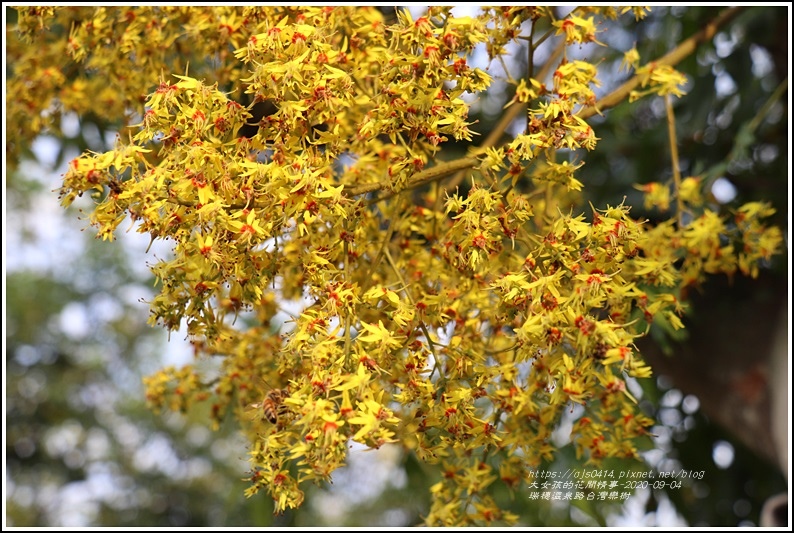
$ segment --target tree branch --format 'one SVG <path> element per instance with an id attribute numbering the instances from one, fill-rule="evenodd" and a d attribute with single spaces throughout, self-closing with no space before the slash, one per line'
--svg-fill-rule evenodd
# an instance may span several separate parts
<path id="1" fill-rule="evenodd" d="M 677 143 L 677 138 L 675 130 L 675 117 L 673 109 L 671 94 L 665 95 L 665 103 L 671 154 L 671 161 L 676 199 L 676 205 L 677 225 L 679 230 L 683 228 L 683 200 L 681 196 L 681 174 L 679 166 L 679 159 Z"/>
<path id="2" fill-rule="evenodd" d="M 414 188 L 423 184 L 431 182 L 463 169 L 470 168 L 477 164 L 478 158 L 470 156 L 451 161 L 440 163 L 429 169 L 425 170 L 413 175 L 405 189 Z M 389 188 L 390 183 L 377 182 L 350 187 L 345 191 L 348 196 L 355 196 Z"/>

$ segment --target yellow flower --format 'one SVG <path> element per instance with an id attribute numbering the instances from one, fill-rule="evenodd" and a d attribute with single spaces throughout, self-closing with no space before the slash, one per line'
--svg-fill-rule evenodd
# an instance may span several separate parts
<path id="1" fill-rule="evenodd" d="M 259 223 L 254 210 L 240 210 L 234 216 L 234 218 L 241 218 L 245 215 L 245 223 L 238 220 L 231 220 L 227 223 L 234 231 L 240 234 L 242 238 L 249 240 L 253 237 L 266 235 L 266 233 Z"/>
<path id="2" fill-rule="evenodd" d="M 637 47 L 633 47 L 625 53 L 620 67 L 621 70 L 625 69 L 626 70 L 636 69 L 639 64 L 640 58 L 639 53 L 636 48 Z"/>
<path id="3" fill-rule="evenodd" d="M 573 15 L 565 19 L 556 21 L 553 23 L 558 29 L 556 33 L 558 35 L 565 33 L 567 44 L 580 43 L 578 44 L 593 42 L 603 46 L 603 44 L 596 40 L 596 28 L 593 17 L 586 19 Z"/>
<path id="4" fill-rule="evenodd" d="M 656 208 L 663 212 L 668 210 L 670 206 L 670 191 L 668 186 L 657 182 L 652 182 L 644 185 L 635 185 L 635 188 L 644 192 L 645 193 L 644 202 L 644 207 L 647 209 Z"/>

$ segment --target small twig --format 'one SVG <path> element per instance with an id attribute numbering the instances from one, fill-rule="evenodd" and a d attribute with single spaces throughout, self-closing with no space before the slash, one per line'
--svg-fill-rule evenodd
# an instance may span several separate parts
<path id="1" fill-rule="evenodd" d="M 527 80 L 531 80 L 534 73 L 534 60 L 535 44 L 533 40 L 536 19 L 533 18 L 530 26 L 530 32 L 527 47 L 528 52 L 527 55 Z M 526 131 L 529 131 L 531 119 L 531 114 L 528 107 L 526 118 L 527 123 L 526 127 Z"/>
<path id="2" fill-rule="evenodd" d="M 680 194 L 681 188 L 681 176 L 679 166 L 679 157 L 677 145 L 677 138 L 675 130 L 675 118 L 670 94 L 665 95 L 665 103 L 667 118 L 668 131 L 671 153 L 671 158 L 675 191 L 676 195 L 677 215 L 677 224 L 680 230 L 683 226 L 683 201 Z"/>
<path id="3" fill-rule="evenodd" d="M 351 348 L 351 320 L 352 314 L 350 310 L 346 310 L 345 323 L 345 341 L 344 350 L 345 368 L 350 370 L 349 359 Z M 349 264 L 349 245 L 348 240 L 346 237 L 343 241 L 344 267 L 345 282 L 350 281 Z M 343 228 L 346 234 L 348 230 L 348 220 L 344 219 Z"/>
<path id="4" fill-rule="evenodd" d="M 778 86 L 759 110 L 758 112 L 748 124 L 749 131 L 754 132 L 765 118 L 773 106 L 781 97 L 788 87 L 788 78 L 784 78 Z"/>
<path id="5" fill-rule="evenodd" d="M 741 157 L 748 149 L 750 145 L 755 139 L 755 132 L 772 108 L 775 103 L 781 98 L 788 87 L 788 80 L 786 77 L 778 86 L 751 120 L 740 127 L 734 139 L 732 149 L 725 159 L 709 168 L 704 174 L 705 176 L 703 186 L 705 190 L 709 190 L 714 181 L 726 172 L 731 162 Z"/>

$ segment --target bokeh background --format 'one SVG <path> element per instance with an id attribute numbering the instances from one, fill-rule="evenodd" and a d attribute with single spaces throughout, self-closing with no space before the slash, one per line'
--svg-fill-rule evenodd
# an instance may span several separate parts
<path id="1" fill-rule="evenodd" d="M 394 446 L 372 451 L 352 448 L 348 466 L 335 473 L 332 486 L 309 487 L 305 506 L 275 518 L 266 493 L 245 500 L 246 447 L 231 419 L 217 431 L 209 430 L 206 413 L 199 408 L 186 414 L 154 413 L 145 407 L 141 379 L 159 368 L 193 361 L 184 337 L 147 326 L 148 301 L 153 295 L 153 279 L 146 265 L 170 253 L 156 243 L 147 254 L 148 239 L 131 229 L 112 244 L 96 240 L 78 208 L 63 211 L 54 192 L 68 161 L 85 149 L 107 151 L 114 141 L 114 125 L 64 114 L 58 134 L 38 136 L 15 169 L 4 168 L 4 447 L 5 523 L 10 526 L 398 526 L 419 524 L 428 507 L 426 496 L 437 475 Z M 688 330 L 677 337 L 658 330 L 640 346 L 658 374 L 635 387 L 645 410 L 657 420 L 655 447 L 644 452 L 651 469 L 703 471 L 703 479 L 686 481 L 681 489 L 640 490 L 623 505 L 593 502 L 582 505 L 530 503 L 526 486 L 503 498 L 526 526 L 604 525 L 613 526 L 758 526 L 764 501 L 787 490 L 787 464 L 779 454 L 791 445 L 775 439 L 775 428 L 788 429 L 790 415 L 773 411 L 776 386 L 775 339 L 786 363 L 790 263 L 787 252 L 763 267 L 758 280 L 715 278 L 691 298 L 692 312 L 685 320 Z M 790 224 L 789 92 L 786 85 L 790 60 L 790 7 L 750 7 L 677 68 L 688 75 L 687 95 L 675 102 L 683 175 L 706 175 L 711 204 L 727 210 L 749 200 L 771 200 L 788 243 Z M 632 106 L 623 105 L 592 121 L 600 142 L 579 175 L 594 206 L 626 202 L 636 206 L 631 214 L 654 219 L 661 214 L 644 211 L 636 184 L 669 179 L 671 172 L 663 101 L 649 98 Z M 643 59 L 661 56 L 713 18 L 723 7 L 657 7 L 630 32 L 617 26 L 605 29 L 602 40 L 616 50 L 626 51 L 635 43 Z M 512 95 L 509 85 L 498 83 L 471 108 L 480 131 L 489 132 Z M 625 78 L 618 54 L 603 56 L 603 95 Z M 577 465 L 562 426 L 560 433 L 561 454 L 548 471 Z M 15 10 L 5 7 L 6 39 L 14 39 Z M 525 70 L 526 50 L 513 49 L 518 71 Z M 576 53 L 592 60 L 604 51 L 585 46 Z M 6 57 L 5 75 L 13 76 L 14 62 Z M 499 77 L 502 66 L 495 62 L 488 71 Z M 450 159 L 467 145 L 452 145 Z"/>

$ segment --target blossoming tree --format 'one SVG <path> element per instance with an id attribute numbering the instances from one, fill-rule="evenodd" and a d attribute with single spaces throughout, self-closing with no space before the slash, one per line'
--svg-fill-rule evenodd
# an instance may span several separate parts
<path id="1" fill-rule="evenodd" d="M 238 419 L 250 442 L 250 495 L 264 489 L 275 499 L 277 512 L 303 504 L 303 483 L 326 481 L 344 463 L 351 440 L 373 448 L 393 443 L 439 471 L 426 521 L 430 525 L 483 525 L 516 521 L 492 496 L 497 484 L 512 490 L 556 453 L 551 437 L 567 410 L 580 405 L 570 436 L 581 464 L 598 466 L 606 458 L 639 459 L 638 447 L 648 443 L 652 421 L 640 411 L 626 381 L 652 376 L 634 342 L 654 327 L 681 329 L 687 291 L 713 273 L 758 275 L 759 264 L 780 250 L 781 231 L 763 223 L 773 210 L 761 201 L 738 206 L 726 218 L 707 199 L 708 176 L 680 175 L 673 100 L 685 95 L 686 76 L 673 68 L 737 14 L 730 8 L 663 57 L 641 58 L 636 49 L 622 50 L 628 81 L 599 99 L 599 63 L 576 58 L 583 45 L 600 47 L 599 32 L 644 18 L 646 8 L 579 7 L 563 16 L 551 7 L 486 8 L 474 16 L 455 16 L 449 7 L 434 7 L 417 19 L 401 10 L 391 22 L 374 7 L 148 7 L 81 8 L 19 7 L 20 39 L 9 45 L 16 58 L 9 82 L 8 133 L 12 153 L 57 122 L 60 113 L 90 114 L 121 126 L 115 147 L 104 153 L 85 152 L 70 163 L 59 192 L 66 207 L 85 195 L 92 199 L 88 215 L 100 238 L 110 240 L 126 218 L 135 230 L 172 243 L 173 255 L 152 265 L 160 293 L 150 302 L 152 322 L 173 331 L 185 326 L 197 358 L 218 361 L 213 374 L 194 366 L 165 368 L 145 381 L 151 407 L 184 411 L 206 405 L 215 425 L 228 415 Z M 638 179 L 647 206 L 670 216 L 659 223 L 634 217 L 625 201 L 599 206 L 586 204 L 578 171 L 600 140 L 590 118 L 642 98 L 661 98 L 666 106 L 673 177 L 666 183 Z M 503 65 L 514 95 L 498 125 L 485 136 L 469 116 L 471 106 L 491 88 L 493 77 L 471 63 L 477 50 Z M 505 59 L 516 42 L 530 55 L 522 70 Z M 451 157 L 445 146 L 469 142 L 468 154 Z M 508 127 L 519 122 L 521 132 L 504 139 Z"/>

